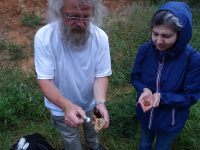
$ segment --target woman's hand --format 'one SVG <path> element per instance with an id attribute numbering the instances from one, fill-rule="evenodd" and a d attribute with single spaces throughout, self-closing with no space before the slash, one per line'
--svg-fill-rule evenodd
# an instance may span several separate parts
<path id="1" fill-rule="evenodd" d="M 153 96 L 152 100 L 153 98 L 153 107 L 158 107 L 160 103 L 160 96 L 161 98 L 160 93 L 154 93 Z"/>
<path id="2" fill-rule="evenodd" d="M 140 96 L 139 98 L 139 102 L 142 108 L 143 112 L 146 112 L 150 110 L 153 106 L 153 102 L 152 97 L 153 99 L 152 91 L 150 89 L 146 88 L 144 88 L 143 92 Z"/>

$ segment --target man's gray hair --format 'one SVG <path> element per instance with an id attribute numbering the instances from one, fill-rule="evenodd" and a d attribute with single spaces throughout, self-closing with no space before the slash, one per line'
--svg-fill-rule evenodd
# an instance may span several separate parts
<path id="1" fill-rule="evenodd" d="M 176 32 L 181 31 L 179 30 L 183 27 L 182 26 L 178 18 L 171 13 L 167 11 L 160 11 L 156 13 L 153 17 L 151 23 L 151 28 L 156 27 L 154 26 L 165 25 L 167 26 Z"/>
<path id="2" fill-rule="evenodd" d="M 98 26 L 102 26 L 103 24 L 103 19 L 107 14 L 107 10 L 102 3 L 102 0 L 82 0 L 88 3 L 94 8 L 93 13 L 92 23 L 96 24 Z M 47 22 L 52 22 L 58 20 L 60 20 L 62 16 L 61 13 L 61 11 L 64 6 L 64 1 L 66 0 L 48 0 L 48 5 L 47 18 Z"/>

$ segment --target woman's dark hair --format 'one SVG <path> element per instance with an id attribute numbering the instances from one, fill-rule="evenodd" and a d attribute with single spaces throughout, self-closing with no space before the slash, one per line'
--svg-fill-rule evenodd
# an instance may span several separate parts
<path id="1" fill-rule="evenodd" d="M 172 30 L 176 32 L 180 31 L 180 30 L 182 27 L 181 23 L 180 23 L 178 18 L 176 17 L 171 13 L 167 11 L 160 11 L 156 13 L 153 17 L 151 23 L 151 29 L 156 26 L 163 25 L 165 25 L 172 29 Z"/>

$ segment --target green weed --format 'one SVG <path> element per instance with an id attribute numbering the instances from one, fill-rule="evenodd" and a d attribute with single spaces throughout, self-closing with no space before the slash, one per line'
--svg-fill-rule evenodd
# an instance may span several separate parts
<path id="1" fill-rule="evenodd" d="M 1 59 L 0 57 L 1 62 L 3 60 L 16 60 L 24 58 L 25 56 L 23 52 L 23 47 L 20 46 L 12 43 L 7 42 L 7 41 L 2 39 L 1 37 L 0 40 L 0 53 Z"/>
<path id="2" fill-rule="evenodd" d="M 37 15 L 29 13 L 24 13 L 26 14 L 22 14 L 21 21 L 23 25 L 33 27 L 39 25 L 41 21 L 41 18 Z"/>

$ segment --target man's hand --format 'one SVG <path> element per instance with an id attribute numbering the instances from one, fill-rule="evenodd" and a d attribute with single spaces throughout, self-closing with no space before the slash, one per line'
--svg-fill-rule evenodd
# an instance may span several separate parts
<path id="1" fill-rule="evenodd" d="M 85 117 L 86 119 L 86 115 L 85 113 L 82 109 L 82 108 L 77 105 L 73 104 L 69 99 L 67 99 L 63 96 L 62 95 L 58 89 L 55 85 L 53 81 L 54 80 L 46 80 L 40 79 L 42 80 L 38 80 L 39 85 L 42 90 L 42 91 L 47 98 L 53 103 L 59 107 L 64 111 L 65 115 L 65 120 L 66 124 L 70 126 L 71 127 L 78 127 L 82 122 L 83 124 Z"/>
<path id="2" fill-rule="evenodd" d="M 106 100 L 108 88 L 108 77 L 96 77 L 94 83 L 93 91 L 94 95 L 94 99 L 98 101 L 99 100 Z M 108 128 L 109 124 L 109 116 L 108 111 L 105 105 L 106 104 L 100 103 L 96 105 L 96 107 L 100 112 L 101 115 L 105 122 L 105 124 L 103 128 Z"/>
<path id="3" fill-rule="evenodd" d="M 67 103 L 69 104 L 64 107 L 65 119 L 66 124 L 70 126 L 71 127 L 75 127 L 75 128 L 79 126 L 79 125 L 83 123 L 86 117 L 86 114 L 84 110 L 79 106 L 72 103 Z"/>
<path id="4" fill-rule="evenodd" d="M 108 128 L 109 124 L 109 115 L 106 107 L 105 104 L 98 104 L 96 107 L 99 111 L 101 115 L 105 122 L 105 124 L 103 128 Z"/>
<path id="5" fill-rule="evenodd" d="M 153 104 L 153 102 L 152 97 L 153 99 L 152 95 L 152 91 L 150 89 L 146 88 L 144 88 L 143 93 L 140 95 L 138 103 L 140 103 L 140 104 L 142 108 L 143 112 L 147 112 L 148 111 L 152 108 Z"/>

